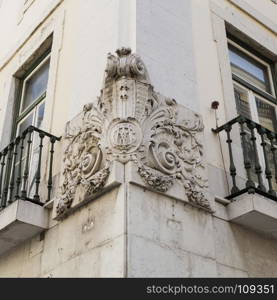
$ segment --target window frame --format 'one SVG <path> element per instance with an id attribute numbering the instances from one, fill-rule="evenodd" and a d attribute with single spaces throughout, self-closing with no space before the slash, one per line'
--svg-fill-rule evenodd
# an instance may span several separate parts
<path id="1" fill-rule="evenodd" d="M 43 64 L 50 60 L 50 67 L 51 65 L 51 47 L 45 51 L 39 58 L 34 61 L 25 73 L 24 75 L 17 79 L 19 80 L 18 92 L 16 93 L 15 106 L 14 110 L 15 114 L 15 118 L 12 127 L 12 139 L 16 138 L 18 125 L 22 122 L 35 107 L 40 105 L 40 103 L 46 99 L 47 95 L 47 87 L 46 90 L 43 94 L 33 101 L 33 103 L 23 111 L 21 113 L 21 109 L 23 105 L 24 89 L 24 85 L 27 80 L 41 67 L 43 66 Z"/>
<path id="2" fill-rule="evenodd" d="M 267 68 L 268 76 L 268 82 L 271 92 L 271 94 L 261 89 L 249 82 L 241 78 L 233 73 L 231 66 L 231 61 L 229 61 L 230 65 L 233 84 L 234 89 L 236 85 L 243 87 L 247 93 L 248 101 L 251 117 L 255 122 L 260 123 L 258 117 L 258 113 L 257 108 L 255 102 L 255 95 L 259 98 L 266 103 L 269 102 L 269 104 L 274 106 L 276 120 L 277 118 L 277 102 L 276 95 L 277 91 L 276 86 L 276 81 L 273 79 L 276 78 L 272 61 L 254 53 L 247 46 L 247 49 L 244 48 L 245 44 L 241 43 L 227 35 L 227 44 L 228 52 L 230 48 L 235 48 L 243 54 L 247 56 L 261 64 Z"/>
<path id="3" fill-rule="evenodd" d="M 255 60 L 259 63 L 267 67 L 269 78 L 269 82 L 272 93 L 271 94 L 267 92 L 260 89 L 254 85 L 250 83 L 236 75 L 232 73 L 232 80 L 242 85 L 251 90 L 255 93 L 269 101 L 277 106 L 277 81 L 276 77 L 277 75 L 275 69 L 274 62 L 267 58 L 262 55 L 244 43 L 233 36 L 227 33 L 227 47 L 229 51 L 229 44 L 237 49 L 247 56 Z M 230 66 L 231 68 L 231 61 Z"/>

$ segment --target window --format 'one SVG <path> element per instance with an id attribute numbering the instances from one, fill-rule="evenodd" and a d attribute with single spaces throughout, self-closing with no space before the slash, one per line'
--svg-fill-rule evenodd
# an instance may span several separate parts
<path id="1" fill-rule="evenodd" d="M 19 114 L 16 123 L 16 134 L 18 135 L 22 133 L 28 126 L 32 125 L 39 128 L 43 126 L 44 111 L 45 105 L 45 100 L 47 87 L 49 71 L 50 58 L 48 55 L 29 75 L 22 80 L 22 91 L 20 99 Z"/>
<path id="2" fill-rule="evenodd" d="M 15 122 L 15 136 L 21 136 L 24 131 L 30 126 L 33 126 L 39 129 L 43 129 L 43 124 L 45 108 L 45 103 L 49 73 L 50 59 L 49 53 L 40 63 L 36 64 L 30 73 L 21 80 L 21 92 L 18 105 L 18 115 Z M 30 165 L 29 169 L 30 171 L 28 185 L 28 195 L 30 199 L 34 193 L 35 177 L 35 171 L 37 168 L 39 153 L 39 135 L 33 135 L 32 139 L 30 155 L 27 160 L 27 156 L 28 142 L 26 137 L 24 144 L 24 151 L 21 158 L 17 157 L 15 164 L 15 177 L 17 179 L 19 170 L 23 173 L 23 168 L 19 166 L 25 165 L 26 161 L 29 161 Z"/>
<path id="3" fill-rule="evenodd" d="M 231 40 L 228 40 L 228 48 L 233 80 L 234 91 L 237 113 L 259 124 L 263 127 L 273 132 L 277 132 L 277 128 L 276 107 L 277 103 L 276 96 L 276 92 L 274 86 L 272 69 L 270 63 L 264 60 L 245 49 Z M 250 161 L 255 161 L 255 148 L 254 150 L 250 131 L 246 129 L 246 136 L 247 144 L 245 150 Z M 266 139 L 266 150 L 272 174 L 274 174 L 274 159 L 272 154 L 270 142 Z M 258 147 L 258 158 L 261 166 L 265 168 L 262 150 L 262 147 Z M 254 163 L 251 170 L 252 178 L 256 178 Z M 257 143 L 261 144 L 260 138 L 257 134 Z M 277 186 L 274 182 L 274 189 L 277 190 Z"/>
<path id="4" fill-rule="evenodd" d="M 229 54 L 234 84 L 236 104 L 238 113 L 258 123 L 272 131 L 277 131 L 276 116 L 276 106 L 277 102 L 276 97 L 276 93 L 274 89 L 273 76 L 270 64 L 251 53 L 229 39 Z"/>
<path id="5" fill-rule="evenodd" d="M 269 74 L 267 66 L 261 63 L 250 56 L 248 56 L 243 52 L 238 49 L 231 44 L 229 47 L 229 53 L 232 70 L 233 74 L 248 82 L 254 86 L 266 92 L 271 93 L 271 87 L 269 78 Z"/>
<path id="6" fill-rule="evenodd" d="M 276 97 L 276 93 L 274 89 L 273 76 L 270 64 L 251 53 L 229 39 L 229 54 L 233 78 L 234 84 L 234 90 L 238 114 L 242 115 L 260 124 L 271 131 L 277 131 L 276 110 L 276 106 L 277 102 Z"/>

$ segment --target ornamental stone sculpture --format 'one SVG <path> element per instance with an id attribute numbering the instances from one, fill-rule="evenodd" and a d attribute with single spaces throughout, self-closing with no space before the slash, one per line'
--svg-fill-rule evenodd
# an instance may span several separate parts
<path id="1" fill-rule="evenodd" d="M 184 108 L 173 99 L 162 96 L 154 91 L 149 78 L 147 70 L 141 59 L 128 48 L 121 48 L 116 51 L 116 55 L 108 54 L 106 74 L 101 94 L 95 103 L 90 103 L 84 106 L 81 126 L 67 134 L 68 144 L 64 152 L 63 182 L 61 188 L 61 192 L 56 210 L 57 214 L 62 216 L 69 209 L 75 196 L 77 187 L 82 186 L 87 196 L 95 194 L 104 187 L 110 172 L 110 167 L 113 161 L 118 161 L 124 164 L 132 160 L 136 164 L 138 173 L 149 188 L 165 194 L 174 184 L 181 184 L 185 191 L 188 201 L 209 211 L 210 207 L 204 191 L 207 186 L 203 161 L 203 147 L 202 142 L 203 124 L 200 116 L 190 111 L 183 113 Z"/>

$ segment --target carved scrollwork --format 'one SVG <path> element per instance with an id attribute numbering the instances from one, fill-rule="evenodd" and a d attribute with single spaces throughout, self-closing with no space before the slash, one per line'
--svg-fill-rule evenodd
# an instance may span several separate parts
<path id="1" fill-rule="evenodd" d="M 103 122 L 98 110 L 91 104 L 85 105 L 83 111 L 82 124 L 79 129 L 71 130 L 65 138 L 68 140 L 68 144 L 64 152 L 64 159 L 63 180 L 59 201 L 57 205 L 56 211 L 58 215 L 64 214 L 71 206 L 76 193 L 77 187 L 81 185 L 87 188 L 86 194 L 95 193 L 105 184 L 109 173 L 109 168 L 103 166 L 103 153 L 101 148 L 100 141 L 102 134 L 102 124 Z"/>
<path id="2" fill-rule="evenodd" d="M 166 141 L 161 141 L 157 142 L 153 141 L 152 142 L 149 149 L 150 151 L 151 156 L 153 159 L 153 164 L 157 169 L 166 174 L 175 174 L 178 169 L 179 165 L 179 160 L 177 156 L 172 149 L 172 146 L 165 140 Z"/>
<path id="3" fill-rule="evenodd" d="M 207 182 L 203 160 L 203 147 L 202 143 L 203 123 L 200 116 L 177 104 L 174 99 L 168 98 L 154 92 L 145 65 L 139 56 L 131 52 L 130 48 L 121 48 L 116 51 L 116 55 L 108 54 L 105 80 L 100 96 L 95 104 L 90 103 L 84 106 L 81 125 L 67 135 L 68 144 L 64 153 L 64 161 L 63 180 L 59 202 L 57 206 L 57 214 L 64 214 L 71 206 L 79 185 L 85 192 L 85 197 L 100 191 L 105 185 L 110 172 L 109 165 L 115 160 L 119 161 L 124 164 L 132 160 L 137 166 L 137 170 L 145 184 L 153 189 L 163 193 L 167 192 L 174 184 L 181 184 L 185 191 L 188 201 L 200 207 L 210 209 L 209 203 L 206 197 Z"/>
<path id="4" fill-rule="evenodd" d="M 116 51 L 117 57 L 109 53 L 108 56 L 108 60 L 106 70 L 107 79 L 118 78 L 123 76 L 133 78 L 138 78 L 142 80 L 149 80 L 148 74 L 145 66 L 143 62 L 139 56 L 131 52 L 131 48 L 126 48 L 122 47 Z"/>
<path id="5" fill-rule="evenodd" d="M 187 119 L 182 119 L 182 112 L 183 108 L 177 104 L 175 100 L 166 98 L 156 95 L 159 104 L 154 108 L 149 116 L 145 121 L 143 126 L 150 129 L 150 135 L 144 137 L 144 144 L 148 144 L 140 158 L 141 162 L 148 167 L 147 172 L 139 166 L 139 173 L 150 186 L 161 192 L 161 190 L 158 184 L 149 184 L 145 178 L 162 178 L 161 174 L 168 175 L 167 180 L 171 183 L 167 186 L 163 183 L 163 191 L 167 190 L 171 185 L 173 179 L 180 182 L 184 188 L 188 199 L 191 203 L 209 210 L 210 208 L 209 202 L 205 197 L 204 189 L 207 188 L 207 180 L 205 174 L 205 168 L 203 162 L 203 146 L 201 141 L 201 137 L 204 127 L 201 119 L 198 114 L 187 111 Z M 150 182 L 156 182 L 155 179 Z"/>
<path id="6" fill-rule="evenodd" d="M 90 195 L 98 192 L 103 188 L 110 173 L 110 168 L 108 167 L 106 167 L 94 174 L 90 180 L 84 179 L 82 180 L 82 184 L 86 186 L 87 186 L 86 195 L 84 196 L 88 196 Z"/>

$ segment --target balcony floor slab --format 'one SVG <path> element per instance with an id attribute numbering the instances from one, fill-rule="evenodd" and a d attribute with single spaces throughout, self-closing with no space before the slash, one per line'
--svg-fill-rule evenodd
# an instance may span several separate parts
<path id="1" fill-rule="evenodd" d="M 229 221 L 242 225 L 253 230 L 271 237 L 277 239 L 277 202 L 267 198 L 258 194 L 244 194 L 238 197 L 237 197 L 236 201 L 232 202 L 226 207 Z"/>
<path id="2" fill-rule="evenodd" d="M 48 228 L 48 210 L 36 204 L 26 201 L 18 200 L 4 209 L 0 213 L 0 255 L 13 248 L 25 241 L 31 238 L 44 230 Z"/>

